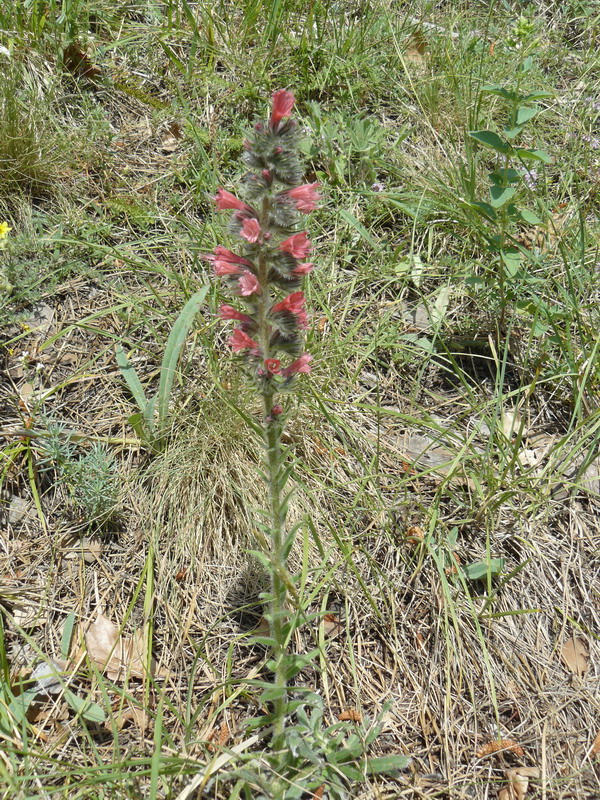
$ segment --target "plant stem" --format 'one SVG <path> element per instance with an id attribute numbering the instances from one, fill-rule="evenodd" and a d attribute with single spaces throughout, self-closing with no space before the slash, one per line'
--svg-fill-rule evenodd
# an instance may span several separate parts
<path id="1" fill-rule="evenodd" d="M 284 517 L 280 495 L 281 471 L 280 425 L 270 417 L 273 401 L 273 393 L 263 394 L 266 435 L 270 504 L 272 527 L 271 554 L 271 576 L 272 586 L 271 613 L 272 637 L 275 641 L 273 656 L 275 664 L 275 687 L 281 691 L 273 703 L 274 718 L 273 749 L 278 750 L 283 747 L 283 736 L 285 724 L 285 714 L 287 703 L 287 684 L 286 680 L 287 648 L 283 622 L 287 592 L 284 576 L 286 565 L 283 551 L 284 527 Z"/>
<path id="2" fill-rule="evenodd" d="M 275 663 L 275 687 L 281 691 L 273 703 L 274 726 L 272 746 L 274 750 L 282 749 L 284 742 L 285 717 L 287 702 L 287 683 L 286 679 L 287 657 L 287 648 L 283 623 L 287 593 L 285 578 L 286 564 L 283 550 L 284 530 L 284 515 L 281 502 L 281 425 L 272 416 L 274 391 L 264 391 L 262 395 L 263 401 L 263 417 L 265 429 L 265 442 L 267 449 L 267 470 L 269 489 L 271 520 L 271 628 L 271 635 L 276 643 L 273 649 L 273 659 Z M 270 297 L 268 275 L 268 264 L 265 255 L 261 253 L 258 260 L 258 280 L 261 286 L 261 294 L 258 303 L 258 339 L 264 358 L 268 359 L 271 355 L 269 346 L 271 333 L 268 317 L 271 302 Z M 260 221 L 261 227 L 267 227 L 270 208 L 270 198 L 264 198 Z"/>

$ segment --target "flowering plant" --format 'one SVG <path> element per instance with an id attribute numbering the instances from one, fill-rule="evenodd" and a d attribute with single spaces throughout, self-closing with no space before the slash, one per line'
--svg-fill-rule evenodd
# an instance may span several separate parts
<path id="1" fill-rule="evenodd" d="M 288 588 L 292 583 L 286 569 L 287 556 L 293 543 L 294 531 L 285 536 L 286 500 L 281 496 L 289 471 L 281 444 L 283 406 L 274 400 L 277 393 L 291 390 L 298 375 L 310 373 L 312 356 L 303 349 L 303 333 L 309 323 L 301 284 L 314 265 L 306 260 L 313 248 L 306 231 L 297 231 L 300 215 L 312 212 L 320 201 L 316 183 L 302 183 L 302 169 L 298 152 L 299 137 L 297 123 L 290 117 L 296 99 L 290 91 L 280 90 L 274 93 L 271 114 L 267 123 L 258 122 L 244 145 L 244 161 L 249 170 L 243 179 L 243 199 L 220 187 L 213 199 L 218 210 L 231 211 L 230 232 L 238 240 L 234 251 L 220 245 L 203 257 L 211 263 L 215 275 L 222 279 L 237 305 L 223 304 L 219 310 L 220 319 L 236 324 L 228 340 L 233 351 L 240 355 L 245 369 L 263 401 L 263 433 L 267 456 L 267 478 L 270 496 L 269 529 L 270 551 L 260 556 L 272 575 L 267 616 L 270 636 L 257 638 L 272 648 L 273 658 L 270 663 L 275 674 L 275 687 L 271 682 L 263 695 L 263 700 L 272 702 L 273 746 L 278 750 L 282 746 L 287 710 L 287 681 L 303 667 L 296 656 L 289 655 L 287 648 L 291 625 L 286 607 Z"/>

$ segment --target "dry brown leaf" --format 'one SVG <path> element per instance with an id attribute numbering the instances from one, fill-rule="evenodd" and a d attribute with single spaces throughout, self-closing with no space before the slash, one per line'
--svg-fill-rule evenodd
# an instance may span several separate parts
<path id="1" fill-rule="evenodd" d="M 583 677 L 587 671 L 589 666 L 589 653 L 586 641 L 582 638 L 573 636 L 566 640 L 562 646 L 561 651 L 562 658 L 569 670 L 580 677 Z"/>
<path id="2" fill-rule="evenodd" d="M 590 757 L 594 757 L 600 755 L 600 730 L 594 740 L 592 747 L 590 751 Z"/>
<path id="3" fill-rule="evenodd" d="M 538 779 L 540 775 L 540 770 L 535 767 L 521 767 L 513 769 L 507 770 L 505 774 L 508 781 L 508 786 L 499 791 L 498 800 L 526 800 L 526 796 L 530 778 Z"/>
<path id="4" fill-rule="evenodd" d="M 363 721 L 363 716 L 361 712 L 354 709 L 344 709 L 338 716 L 339 721 L 351 721 L 359 723 Z"/>
<path id="5" fill-rule="evenodd" d="M 508 751 L 520 757 L 524 755 L 523 749 L 515 740 L 509 739 L 492 740 L 480 748 L 476 753 L 476 758 L 481 758 L 503 751 Z"/>
<path id="6" fill-rule="evenodd" d="M 416 29 L 411 36 L 409 43 L 404 53 L 404 59 L 408 62 L 412 63 L 418 66 L 423 66 L 426 61 L 425 53 L 427 48 L 427 41 L 423 32 L 421 29 Z"/>
<path id="7" fill-rule="evenodd" d="M 102 70 L 93 64 L 88 54 L 84 52 L 80 46 L 76 43 L 72 43 L 67 46 L 63 52 L 63 59 L 65 66 L 71 73 L 77 77 L 83 77 L 91 80 L 95 80 L 102 74 Z"/>
<path id="8" fill-rule="evenodd" d="M 90 624 L 84 634 L 85 645 L 88 655 L 100 669 L 112 680 L 118 680 L 129 676 L 143 678 L 146 673 L 146 634 L 142 631 L 136 631 L 132 637 L 124 637 L 120 635 L 119 628 L 108 618 L 102 614 L 98 614 L 96 620 Z"/>
<path id="9" fill-rule="evenodd" d="M 419 544 L 423 542 L 425 538 L 425 532 L 420 526 L 416 525 L 411 525 L 406 531 L 405 537 L 407 542 L 414 544 Z"/>
<path id="10" fill-rule="evenodd" d="M 128 702 L 127 706 L 119 710 L 115 710 L 115 719 L 118 730 L 121 730 L 127 722 L 131 722 L 143 733 L 148 729 L 150 721 L 150 717 L 145 708 L 138 706 Z"/>
<path id="11" fill-rule="evenodd" d="M 325 614 L 322 623 L 324 633 L 327 638 L 334 638 L 340 634 L 342 630 L 342 626 L 338 616 L 331 614 Z"/>

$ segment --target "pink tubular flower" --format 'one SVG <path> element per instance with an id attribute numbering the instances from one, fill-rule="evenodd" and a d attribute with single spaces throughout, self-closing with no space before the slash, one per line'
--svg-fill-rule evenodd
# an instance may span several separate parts
<path id="1" fill-rule="evenodd" d="M 310 251 L 312 246 L 307 236 L 306 232 L 301 232 L 293 235 L 284 241 L 280 243 L 279 248 L 284 252 L 290 253 L 295 258 L 301 259 L 306 257 Z"/>
<path id="2" fill-rule="evenodd" d="M 312 271 L 314 267 L 313 263 L 306 262 L 300 264 L 292 270 L 292 273 L 296 275 L 305 275 Z"/>
<path id="3" fill-rule="evenodd" d="M 246 211 L 252 211 L 248 205 L 240 200 L 231 193 L 221 188 L 220 188 L 214 198 L 216 205 L 219 210 L 223 210 L 232 209 Z"/>
<path id="4" fill-rule="evenodd" d="M 219 310 L 219 315 L 222 320 L 235 320 L 240 321 L 246 323 L 251 323 L 254 321 L 248 315 L 244 314 L 233 307 L 229 305 L 222 305 Z"/>
<path id="5" fill-rule="evenodd" d="M 306 353 L 280 372 L 286 377 L 291 377 L 296 374 L 301 373 L 310 373 L 311 369 L 309 363 L 312 359 L 312 354 Z"/>
<path id="6" fill-rule="evenodd" d="M 258 344 L 243 331 L 239 328 L 234 330 L 228 341 L 234 352 L 239 352 L 246 349 L 258 349 Z"/>
<path id="7" fill-rule="evenodd" d="M 237 255 L 231 251 L 220 245 L 215 248 L 214 254 L 203 255 L 202 258 L 212 263 L 214 271 L 217 276 L 239 274 L 242 266 L 251 267 L 252 263 L 249 260 Z"/>
<path id="8" fill-rule="evenodd" d="M 254 218 L 251 218 L 243 220 L 240 236 L 242 237 L 251 243 L 256 243 L 261 233 L 261 229 L 258 221 Z"/>
<path id="9" fill-rule="evenodd" d="M 311 184 L 305 184 L 294 188 L 284 193 L 286 197 L 292 198 L 297 210 L 303 213 L 311 213 L 316 207 L 320 200 L 320 196 L 316 189 L 318 181 Z"/>
<path id="10" fill-rule="evenodd" d="M 264 361 L 264 365 L 267 371 L 272 374 L 278 374 L 281 370 L 281 364 L 279 360 L 273 358 L 269 358 Z"/>
<path id="11" fill-rule="evenodd" d="M 240 294 L 243 296 L 249 296 L 253 294 L 261 294 L 261 287 L 255 275 L 246 269 L 239 279 L 238 283 L 240 288 Z"/>
<path id="12" fill-rule="evenodd" d="M 282 89 L 275 92 L 272 96 L 273 106 L 270 121 L 270 126 L 273 130 L 276 128 L 283 117 L 289 117 L 295 102 L 295 98 L 292 92 Z"/>
<path id="13" fill-rule="evenodd" d="M 276 304 L 271 308 L 271 312 L 275 313 L 279 312 L 288 311 L 294 314 L 298 314 L 304 310 L 305 297 L 303 291 L 298 291 L 289 295 L 283 300 Z"/>

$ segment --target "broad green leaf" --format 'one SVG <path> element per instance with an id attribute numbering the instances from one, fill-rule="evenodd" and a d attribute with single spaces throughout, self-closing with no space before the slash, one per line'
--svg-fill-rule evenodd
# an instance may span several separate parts
<path id="1" fill-rule="evenodd" d="M 510 101 L 516 100 L 518 96 L 515 92 L 510 91 L 503 87 L 496 85 L 483 85 L 480 90 L 482 94 L 490 94 L 499 96 Z"/>
<path id="2" fill-rule="evenodd" d="M 516 191 L 516 187 L 510 187 L 492 186 L 490 189 L 491 204 L 495 209 L 500 208 L 506 204 L 514 195 Z"/>
<path id="3" fill-rule="evenodd" d="M 136 371 L 129 361 L 122 346 L 119 344 L 116 348 L 116 359 L 121 372 L 141 412 L 144 412 L 148 403 L 145 393 Z"/>
<path id="4" fill-rule="evenodd" d="M 160 432 L 164 431 L 169 413 L 169 403 L 177 365 L 184 342 L 195 317 L 203 302 L 210 287 L 207 285 L 193 295 L 188 301 L 182 310 L 174 324 L 167 341 L 161 367 L 158 394 L 158 415 Z"/>
<path id="5" fill-rule="evenodd" d="M 500 573 L 504 567 L 505 563 L 505 558 L 494 558 L 489 561 L 480 561 L 474 562 L 463 567 L 463 573 L 468 580 L 476 580 L 480 579 L 489 573 L 492 575 L 496 575 Z"/>
<path id="6" fill-rule="evenodd" d="M 87 720 L 92 722 L 101 723 L 106 720 L 106 715 L 103 709 L 98 705 L 87 700 L 84 700 L 67 688 L 64 692 L 64 697 L 66 701 L 76 713 L 80 715 Z"/>
<path id="7" fill-rule="evenodd" d="M 519 125 L 512 128 L 504 128 L 503 133 L 506 138 L 511 141 L 521 134 L 523 130 L 523 126 L 519 126 Z"/>
<path id="8" fill-rule="evenodd" d="M 144 424 L 144 413 L 139 412 L 129 416 L 127 421 L 130 424 L 134 431 L 142 441 L 146 441 L 148 438 L 148 433 Z"/>
<path id="9" fill-rule="evenodd" d="M 538 114 L 540 110 L 539 107 L 535 106 L 530 107 L 528 106 L 521 106 L 518 110 L 516 119 L 517 125 L 521 126 L 530 120 Z"/>
<path id="10" fill-rule="evenodd" d="M 533 150 L 520 148 L 515 151 L 515 155 L 522 160 L 526 160 L 539 161 L 548 164 L 552 163 L 552 157 L 544 151 L 540 150 Z"/>
<path id="11" fill-rule="evenodd" d="M 492 220 L 496 220 L 497 216 L 495 209 L 488 203 L 480 201 L 475 201 L 469 204 L 471 208 L 472 208 L 483 216 Z"/>
<path id="12" fill-rule="evenodd" d="M 521 178 L 522 174 L 523 173 L 513 168 L 501 168 L 503 169 L 498 169 L 488 174 L 491 183 L 495 185 L 506 185 L 518 182 Z"/>
<path id="13" fill-rule="evenodd" d="M 529 224 L 537 226 L 543 225 L 543 222 L 535 213 L 528 209 L 520 209 L 519 212 L 522 221 Z"/>
<path id="14" fill-rule="evenodd" d="M 512 149 L 509 144 L 502 139 L 497 133 L 487 130 L 481 131 L 470 131 L 468 135 L 477 141 L 495 150 L 495 151 L 505 155 L 510 153 Z"/>
<path id="15" fill-rule="evenodd" d="M 501 257 L 506 269 L 506 273 L 508 277 L 513 278 L 518 272 L 521 266 L 523 257 L 519 251 L 515 249 L 511 249 L 509 250 L 502 250 L 500 254 Z"/>
<path id="16" fill-rule="evenodd" d="M 535 91 L 521 98 L 522 102 L 525 103 L 538 100 L 552 97 L 552 93 L 547 91 Z"/>
<path id="17" fill-rule="evenodd" d="M 25 717 L 30 706 L 33 702 L 38 693 L 38 688 L 30 688 L 17 697 L 12 700 L 8 708 L 8 710 L 14 719 L 16 724 L 20 724 Z"/>
<path id="18" fill-rule="evenodd" d="M 389 755 L 387 756 L 370 758 L 366 760 L 367 773 L 373 775 L 392 775 L 404 770 L 408 767 L 412 760 L 409 756 L 401 755 Z"/>

